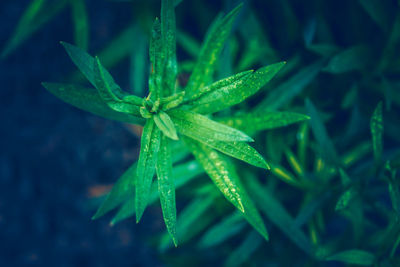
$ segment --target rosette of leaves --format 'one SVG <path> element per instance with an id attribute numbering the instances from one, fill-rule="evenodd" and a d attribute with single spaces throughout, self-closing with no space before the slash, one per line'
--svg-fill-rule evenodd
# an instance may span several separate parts
<path id="1" fill-rule="evenodd" d="M 264 238 L 268 240 L 268 233 L 259 214 L 224 154 L 264 169 L 270 168 L 262 156 L 249 144 L 253 139 L 243 132 L 229 126 L 232 120 L 218 122 L 212 119 L 212 114 L 239 103 L 254 94 L 269 81 L 283 66 L 284 62 L 273 64 L 254 71 L 247 71 L 213 82 L 213 77 L 223 45 L 229 36 L 233 22 L 240 10 L 241 4 L 225 16 L 217 17 L 208 32 L 199 54 L 197 62 L 187 84 L 183 87 L 177 83 L 176 35 L 174 7 L 175 0 L 162 0 L 161 20 L 155 19 L 152 30 L 149 50 L 151 66 L 149 81 L 149 95 L 143 99 L 122 90 L 103 66 L 97 57 L 92 57 L 83 50 L 68 43 L 62 43 L 73 62 L 96 89 L 71 84 L 43 83 L 43 86 L 53 94 L 69 104 L 103 117 L 127 123 L 143 125 L 139 160 L 121 177 L 95 215 L 95 220 L 125 201 L 128 195 L 134 195 L 134 205 L 138 223 L 152 195 L 153 177 L 156 173 L 160 201 L 166 227 L 175 245 L 177 245 L 176 222 L 175 188 L 172 165 L 171 142 L 179 140 L 185 144 L 221 192 L 242 214 L 246 219 Z M 308 118 L 295 113 L 284 116 L 278 112 L 266 117 L 281 126 Z M 256 123 L 262 123 L 264 114 L 258 117 L 254 115 L 246 118 L 256 119 Z M 236 118 L 236 124 L 246 116 Z"/>

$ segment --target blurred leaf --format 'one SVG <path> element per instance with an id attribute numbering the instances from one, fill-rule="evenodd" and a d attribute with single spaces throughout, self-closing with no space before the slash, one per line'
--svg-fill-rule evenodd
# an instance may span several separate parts
<path id="1" fill-rule="evenodd" d="M 83 0 L 71 0 L 70 3 L 71 3 L 72 11 L 72 18 L 74 25 L 74 36 L 76 45 L 84 50 L 88 50 L 89 38 L 89 30 L 88 15 L 86 9 L 85 1 Z"/>
<path id="2" fill-rule="evenodd" d="M 357 191 L 352 187 L 344 192 L 339 198 L 337 202 L 335 207 L 335 211 L 340 211 L 346 209 L 355 197 L 357 193 Z"/>
<path id="3" fill-rule="evenodd" d="M 218 119 L 218 122 L 222 123 L 234 128 L 251 133 L 251 132 L 255 131 L 259 131 L 287 126 L 291 124 L 303 121 L 309 119 L 309 116 L 297 113 L 291 112 L 267 112 L 265 113 L 251 113 L 229 117 L 222 118 Z"/>
<path id="4" fill-rule="evenodd" d="M 134 116 L 129 114 L 117 112 L 113 110 L 107 105 L 105 104 L 103 100 L 95 89 L 91 88 L 87 88 L 82 86 L 69 84 L 51 83 L 42 83 L 43 86 L 51 93 L 65 102 L 74 106 L 80 109 L 90 112 L 94 114 L 108 119 L 135 124 L 144 125 L 144 120 L 140 117 Z"/>
<path id="5" fill-rule="evenodd" d="M 111 192 L 108 194 L 106 199 L 101 205 L 98 209 L 95 214 L 92 218 L 93 220 L 97 219 L 101 217 L 110 211 L 115 208 L 123 202 L 133 193 L 137 177 L 136 178 L 136 173 L 137 163 L 131 165 L 131 167 L 126 171 L 124 173 L 115 184 L 112 188 Z"/>
<path id="6" fill-rule="evenodd" d="M 45 0 L 32 0 L 29 6 L 27 7 L 19 21 L 17 26 L 11 38 L 7 42 L 4 47 L 1 53 L 1 58 L 5 58 L 7 56 L 11 53 L 35 32 L 46 23 L 59 13 L 65 7 L 69 0 L 62 0 L 49 2 Z"/>
<path id="7" fill-rule="evenodd" d="M 374 156 L 375 160 L 377 164 L 381 162 L 382 157 L 383 145 L 383 127 L 382 106 L 382 102 L 379 102 L 376 108 L 375 109 L 370 122 L 370 127 L 372 136 L 372 140 Z"/>
<path id="8" fill-rule="evenodd" d="M 173 122 L 169 116 L 168 115 L 168 114 L 162 111 L 159 111 L 158 113 L 153 116 L 155 122 L 158 128 L 168 137 L 174 140 L 178 140 L 176 129 Z"/>
<path id="9" fill-rule="evenodd" d="M 119 112 L 140 116 L 140 108 L 138 104 L 133 104 L 129 102 L 123 100 L 124 93 L 120 87 L 116 84 L 111 76 L 106 79 L 104 68 L 101 64 L 97 56 L 94 61 L 93 71 L 93 75 L 95 86 L 98 90 L 100 96 L 107 105 L 112 109 Z M 137 97 L 135 103 L 143 102 Z"/>
<path id="10" fill-rule="evenodd" d="M 163 46 L 165 58 L 165 63 L 163 75 L 163 96 L 168 96 L 175 93 L 175 84 L 178 70 L 177 66 L 176 51 L 176 28 L 175 21 L 174 0 L 162 0 L 161 5 L 161 29 L 163 41 Z"/>
<path id="11" fill-rule="evenodd" d="M 232 252 L 230 254 L 227 260 L 225 261 L 224 266 L 239 266 L 245 263 L 257 249 L 261 246 L 262 242 L 262 240 L 258 234 L 254 231 L 251 231 L 246 237 L 242 243 Z"/>
<path id="12" fill-rule="evenodd" d="M 141 144 L 139 157 L 137 169 L 137 179 L 135 200 L 136 214 L 136 221 L 139 222 L 147 205 L 149 197 L 157 160 L 157 155 L 159 150 L 160 142 L 160 130 L 156 126 L 154 120 L 148 119 L 144 127 L 141 139 Z"/>
<path id="13" fill-rule="evenodd" d="M 207 118 L 207 117 L 201 115 L 190 111 L 186 111 L 179 109 L 175 109 L 168 112 L 172 119 L 176 125 L 178 131 L 187 136 L 196 139 L 208 140 L 235 141 L 254 141 L 253 139 L 242 132 L 233 128 L 227 126 L 216 122 Z"/>
<path id="14" fill-rule="evenodd" d="M 375 256 L 369 252 L 361 250 L 346 250 L 348 251 L 343 251 L 333 255 L 326 258 L 327 261 L 338 261 L 350 264 L 355 264 L 359 265 L 368 266 L 373 265 L 375 261 Z"/>
<path id="15" fill-rule="evenodd" d="M 164 221 L 168 231 L 176 247 L 178 243 L 176 231 L 176 212 L 175 191 L 175 187 L 172 174 L 172 166 L 170 145 L 170 141 L 165 135 L 161 135 L 160 148 L 157 156 L 156 171 L 157 172 L 158 188 L 162 210 Z"/>
<path id="16" fill-rule="evenodd" d="M 132 48 L 130 55 L 130 76 L 129 74 L 130 82 L 130 86 L 132 90 L 133 94 L 142 97 L 144 96 L 146 87 L 148 87 L 145 84 L 149 73 L 148 46 L 148 42 L 147 37 L 142 31 L 139 27 L 135 27 L 134 35 L 135 41 L 134 45 L 130 42 Z M 102 60 L 103 64 L 105 62 Z M 117 48 L 120 49 L 120 47 Z"/>
<path id="17" fill-rule="evenodd" d="M 364 9 L 371 18 L 381 27 L 384 32 L 387 32 L 389 28 L 389 20 L 390 16 L 388 16 L 388 10 L 386 10 L 385 1 L 379 0 L 359 0 L 359 2 Z"/>
<path id="18" fill-rule="evenodd" d="M 331 163 L 336 164 L 338 163 L 337 158 L 337 154 L 333 144 L 320 117 L 319 113 L 312 102 L 307 98 L 305 103 L 308 115 L 311 117 L 310 121 L 311 128 L 315 138 L 320 146 L 320 152 L 325 159 L 326 160 Z"/>
<path id="19" fill-rule="evenodd" d="M 285 105 L 289 104 L 292 99 L 299 94 L 314 80 L 319 73 L 323 65 L 323 61 L 318 61 L 310 65 L 304 67 L 297 73 L 280 85 L 275 89 L 269 93 L 270 94 L 259 103 L 256 107 L 255 112 L 265 112 L 265 110 L 276 110 L 280 108 Z"/>
<path id="20" fill-rule="evenodd" d="M 368 46 L 364 45 L 356 45 L 346 49 L 332 57 L 327 66 L 323 70 L 331 73 L 336 74 L 359 70 L 366 68 L 371 59 L 371 55 L 372 51 Z"/>
<path id="21" fill-rule="evenodd" d="M 280 62 L 259 69 L 253 73 L 246 79 L 243 82 L 231 87 L 225 87 L 220 90 L 216 90 L 204 95 L 200 98 L 195 101 L 193 110 L 200 113 L 207 114 L 216 112 L 237 104 L 240 103 L 257 92 L 261 88 L 271 80 L 285 64 L 285 62 Z"/>
<path id="22" fill-rule="evenodd" d="M 305 252 L 311 256 L 313 255 L 313 248 L 310 242 L 299 227 L 296 225 L 295 221 L 282 204 L 267 190 L 254 179 L 248 179 L 249 183 L 249 187 L 259 207 L 268 218 L 271 221 L 296 245 Z"/>
<path id="23" fill-rule="evenodd" d="M 211 82 L 215 69 L 217 66 L 217 60 L 230 33 L 234 20 L 242 7 L 242 3 L 224 17 L 222 18 L 219 16 L 213 23 L 206 35 L 205 40 L 202 45 L 199 55 L 197 63 L 188 82 L 186 89 L 187 94 L 190 95 L 197 90 L 207 85 Z"/>
<path id="24" fill-rule="evenodd" d="M 339 48 L 336 46 L 330 43 L 322 43 L 318 44 L 313 44 L 308 46 L 307 49 L 321 56 L 326 57 L 330 57 L 338 52 L 339 52 Z"/>
<path id="25" fill-rule="evenodd" d="M 208 231 L 203 234 L 199 242 L 199 246 L 204 249 L 207 248 L 219 245 L 242 230 L 244 228 L 245 224 L 243 220 L 243 216 L 238 212 L 234 212 L 229 216 L 227 216 L 220 222 L 211 227 Z"/>
<path id="26" fill-rule="evenodd" d="M 177 44 L 186 52 L 192 57 L 196 58 L 198 56 L 198 52 L 200 49 L 200 45 L 197 41 L 197 40 L 190 36 L 189 34 L 182 31 L 177 30 L 176 41 L 177 39 Z"/>

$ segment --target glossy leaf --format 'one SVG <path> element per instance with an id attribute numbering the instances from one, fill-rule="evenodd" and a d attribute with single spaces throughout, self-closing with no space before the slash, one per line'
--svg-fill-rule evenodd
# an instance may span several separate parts
<path id="1" fill-rule="evenodd" d="M 139 106 L 128 102 L 123 100 L 120 96 L 122 95 L 122 91 L 120 87 L 114 82 L 112 78 L 106 79 L 104 68 L 101 64 L 98 58 L 96 56 L 94 63 L 93 69 L 95 86 L 98 90 L 100 96 L 107 105 L 112 109 L 116 111 L 131 114 L 138 115 L 140 114 L 140 110 Z"/>
<path id="2" fill-rule="evenodd" d="M 163 42 L 163 46 L 165 58 L 165 63 L 163 75 L 163 96 L 168 96 L 175 93 L 175 84 L 178 70 L 177 66 L 176 51 L 176 32 L 174 4 L 175 0 L 162 0 L 161 5 L 161 30 Z"/>
<path id="3" fill-rule="evenodd" d="M 21 17 L 15 30 L 11 38 L 7 42 L 4 47 L 0 57 L 4 58 L 11 53 L 26 40 L 46 23 L 64 9 L 69 0 L 60 0 L 51 2 L 44 0 L 33 0 L 30 4 L 26 9 Z"/>
<path id="4" fill-rule="evenodd" d="M 98 209 L 95 214 L 92 218 L 93 220 L 97 219 L 101 217 L 122 203 L 133 193 L 135 189 L 136 179 L 137 164 L 135 163 L 126 171 L 124 173 L 115 184 L 105 200 Z"/>
<path id="5" fill-rule="evenodd" d="M 235 129 L 211 120 L 204 116 L 190 111 L 186 111 L 179 109 L 175 109 L 168 112 L 168 113 L 174 122 L 179 132 L 194 139 L 198 138 L 210 140 L 231 141 L 246 141 L 250 142 L 255 140 L 240 131 Z"/>
<path id="6" fill-rule="evenodd" d="M 140 117 L 134 116 L 130 114 L 122 113 L 115 111 L 105 104 L 103 100 L 98 93 L 96 89 L 90 88 L 85 87 L 77 85 L 56 83 L 41 83 L 51 93 L 65 102 L 74 106 L 78 108 L 92 113 L 99 116 L 109 119 L 135 124 L 139 124 L 144 125 L 144 120 Z"/>
<path id="7" fill-rule="evenodd" d="M 172 174 L 172 165 L 171 156 L 170 141 L 165 135 L 161 135 L 160 148 L 157 157 L 156 172 L 157 174 L 158 188 L 164 221 L 168 231 L 176 247 L 177 246 L 176 221 L 176 212 L 175 191 L 175 187 Z"/>
<path id="8" fill-rule="evenodd" d="M 177 132 L 173 122 L 167 113 L 166 113 L 162 111 L 159 112 L 153 116 L 155 122 L 158 128 L 168 137 L 174 140 L 178 140 Z"/>
<path id="9" fill-rule="evenodd" d="M 211 82 L 214 72 L 217 66 L 217 60 L 230 33 L 234 20 L 242 7 L 242 3 L 223 18 L 219 17 L 215 20 L 206 35 L 204 43 L 202 45 L 196 65 L 190 77 L 186 90 L 187 94 L 190 95 L 197 90 L 207 85 Z"/>
<path id="10" fill-rule="evenodd" d="M 214 113 L 216 112 L 237 104 L 240 103 L 257 92 L 261 88 L 271 80 L 285 64 L 285 62 L 280 62 L 262 68 L 253 73 L 247 78 L 230 87 L 224 87 L 220 90 L 216 90 L 204 95 L 198 99 L 193 103 L 194 107 L 192 110 L 199 113 L 205 114 Z"/>
<path id="11" fill-rule="evenodd" d="M 76 45 L 81 48 L 85 50 L 89 49 L 88 48 L 89 38 L 89 34 L 88 15 L 86 9 L 85 1 L 83 0 L 73 0 L 71 1 L 70 1 L 72 9 L 72 18 L 74 25 L 74 36 Z"/>
<path id="12" fill-rule="evenodd" d="M 375 256 L 369 252 L 361 250 L 346 250 L 348 251 L 343 251 L 333 255 L 326 258 L 327 261 L 338 261 L 343 262 L 349 264 L 354 264 L 366 266 L 370 266 L 374 264 L 375 260 Z"/>
<path id="13" fill-rule="evenodd" d="M 376 163 L 378 163 L 381 161 L 383 148 L 383 125 L 382 106 L 382 102 L 379 102 L 379 103 L 375 109 L 370 122 L 370 126 L 372 137 L 373 152 Z"/>
<path id="14" fill-rule="evenodd" d="M 154 176 L 157 159 L 157 155 L 159 150 L 160 142 L 160 130 L 156 126 L 153 120 L 149 119 L 146 123 L 143 130 L 141 141 L 140 153 L 138 162 L 137 171 L 137 179 L 135 200 L 136 214 L 136 221 L 139 222 L 147 205 L 151 190 L 152 181 Z"/>
<path id="15" fill-rule="evenodd" d="M 259 131 L 287 126 L 299 122 L 304 121 L 309 119 L 310 117 L 306 115 L 292 112 L 268 112 L 266 113 L 251 113 L 218 119 L 218 122 L 225 124 L 229 126 L 240 130 L 244 130 L 248 132 Z"/>
<path id="16" fill-rule="evenodd" d="M 165 55 L 163 49 L 163 41 L 161 31 L 161 26 L 160 21 L 156 18 L 153 24 L 152 35 L 150 41 L 150 54 L 151 70 L 149 80 L 149 89 L 150 95 L 153 100 L 158 100 L 161 96 L 162 84 L 162 80 L 164 69 L 164 65 Z"/>

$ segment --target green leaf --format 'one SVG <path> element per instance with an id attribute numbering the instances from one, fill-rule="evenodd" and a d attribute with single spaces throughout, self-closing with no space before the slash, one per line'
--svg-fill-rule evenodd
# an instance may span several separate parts
<path id="1" fill-rule="evenodd" d="M 198 52 L 200 49 L 200 44 L 198 43 L 196 39 L 186 33 L 179 30 L 177 30 L 176 41 L 177 39 L 177 44 L 186 52 L 191 56 L 193 57 L 197 57 L 198 53 Z"/>
<path id="2" fill-rule="evenodd" d="M 160 143 L 160 131 L 155 125 L 155 121 L 149 118 L 146 123 L 143 130 L 141 141 L 140 153 L 138 162 L 137 171 L 137 180 L 135 200 L 136 214 L 136 221 L 139 222 L 147 205 L 149 197 L 157 160 L 157 154 L 159 149 Z"/>
<path id="3" fill-rule="evenodd" d="M 89 37 L 89 32 L 88 17 L 84 0 L 74 0 L 70 1 L 72 9 L 72 18 L 74 25 L 74 32 L 75 42 L 77 46 L 82 48 L 82 49 L 86 50 L 88 49 Z"/>
<path id="4" fill-rule="evenodd" d="M 217 66 L 217 61 L 218 57 L 221 53 L 225 42 L 229 36 L 234 20 L 242 7 L 242 3 L 233 10 L 223 18 L 219 17 L 215 20 L 206 35 L 204 43 L 202 45 L 196 65 L 189 80 L 186 90 L 187 94 L 190 95 L 197 90 L 207 85 L 212 81 L 212 77 Z"/>
<path id="5" fill-rule="evenodd" d="M 268 233 L 262 219 L 254 205 L 240 181 L 235 169 L 231 163 L 216 152 L 195 141 L 185 138 L 184 140 L 196 158 L 213 181 L 226 198 L 239 210 L 250 224 L 268 241 Z"/>
<path id="6" fill-rule="evenodd" d="M 106 79 L 104 68 L 101 64 L 98 58 L 96 56 L 94 63 L 93 69 L 94 73 L 94 78 L 95 86 L 98 90 L 99 94 L 105 103 L 112 109 L 116 111 L 131 114 L 138 115 L 139 117 L 140 111 L 140 107 L 138 106 L 123 100 L 120 96 L 122 91 L 120 87 L 113 81 L 112 76 L 110 79 Z"/>
<path id="7" fill-rule="evenodd" d="M 130 114 L 123 113 L 117 112 L 112 109 L 105 103 L 98 93 L 96 89 L 90 88 L 85 87 L 78 85 L 55 83 L 42 83 L 43 86 L 51 93 L 65 102 L 74 106 L 80 109 L 90 112 L 94 114 L 108 119 L 135 124 L 143 125 L 144 121 L 141 117 L 137 117 Z"/>
<path id="8" fill-rule="evenodd" d="M 139 26 L 136 26 L 133 33 L 135 46 L 130 52 L 130 76 L 129 74 L 130 82 L 130 86 L 132 89 L 133 94 L 142 97 L 144 96 L 146 87 L 148 87 L 145 84 L 148 79 L 149 74 L 148 45 L 147 35 L 143 33 Z M 128 41 L 129 45 L 133 42 Z M 120 50 L 120 47 L 116 48 Z"/>
<path id="9" fill-rule="evenodd" d="M 41 27 L 59 13 L 65 7 L 69 0 L 62 0 L 49 2 L 45 0 L 33 0 L 30 4 L 26 9 L 21 17 L 15 30 L 11 38 L 7 42 L 4 47 L 0 57 L 4 58 L 10 54 L 20 45 L 32 35 Z"/>
<path id="10" fill-rule="evenodd" d="M 233 266 L 239 266 L 245 263 L 251 256 L 262 244 L 262 240 L 258 234 L 256 232 L 252 231 L 246 237 L 243 241 L 235 250 L 231 252 L 224 265 L 228 267 Z"/>
<path id="11" fill-rule="evenodd" d="M 338 261 L 343 262 L 349 264 L 355 264 L 359 265 L 368 266 L 373 265 L 375 261 L 375 256 L 369 252 L 361 250 L 346 250 L 348 251 L 343 251 L 333 255 L 326 258 L 327 261 Z"/>
<path id="12" fill-rule="evenodd" d="M 261 210 L 268 218 L 272 222 L 295 244 L 309 255 L 313 255 L 313 249 L 310 242 L 301 229 L 297 226 L 295 221 L 285 208 L 268 190 L 264 189 L 262 185 L 258 183 L 254 177 L 249 177 L 249 187 L 252 193 L 255 198 L 256 202 Z"/>
<path id="13" fill-rule="evenodd" d="M 156 171 L 157 172 L 158 188 L 164 221 L 168 231 L 176 247 L 177 246 L 176 221 L 176 212 L 175 191 L 175 187 L 172 174 L 172 164 L 171 157 L 170 140 L 164 135 L 162 135 L 160 143 L 160 147 L 157 158 Z"/>
<path id="14" fill-rule="evenodd" d="M 149 79 L 149 90 L 151 95 L 151 99 L 157 100 L 161 97 L 162 83 L 162 78 L 164 70 L 164 65 L 165 55 L 163 49 L 163 42 L 161 30 L 161 26 L 160 22 L 157 17 L 153 24 L 151 40 L 150 41 L 150 60 L 152 67 Z"/>
<path id="15" fill-rule="evenodd" d="M 186 95 L 187 100 L 185 102 L 189 103 L 190 104 L 195 105 L 197 99 L 204 95 L 218 90 L 221 91 L 229 90 L 241 84 L 245 81 L 246 77 L 247 79 L 252 72 L 253 74 L 253 70 L 248 70 L 250 71 L 245 71 L 226 78 L 213 83 L 211 85 L 200 88 L 196 91 L 191 94 L 193 95 Z"/>
<path id="16" fill-rule="evenodd" d="M 382 158 L 383 144 L 383 125 L 382 106 L 382 102 L 381 103 L 380 101 L 375 109 L 370 121 L 370 126 L 372 137 L 373 150 L 374 156 L 376 163 L 380 163 Z"/>
<path id="17" fill-rule="evenodd" d="M 222 243 L 242 230 L 246 224 L 244 223 L 242 214 L 238 212 L 234 212 L 229 216 L 223 219 L 220 223 L 216 224 L 203 234 L 201 240 L 200 238 L 199 244 L 200 248 L 207 248 L 218 245 Z"/>
<path id="18" fill-rule="evenodd" d="M 174 177 L 174 182 L 176 190 L 181 187 L 190 181 L 204 172 L 200 165 L 195 161 L 190 161 L 190 162 L 179 165 L 173 168 L 172 173 L 172 177 Z M 134 192 L 130 196 L 129 200 L 126 201 L 112 220 L 111 223 L 113 225 L 125 219 L 134 215 L 136 211 L 135 208 L 135 196 Z M 153 186 L 151 190 L 151 194 L 149 199 L 149 203 L 154 203 L 159 197 L 157 186 Z M 173 158 L 173 162 L 177 160 Z"/>
<path id="19" fill-rule="evenodd" d="M 265 110 L 276 110 L 280 108 L 285 105 L 289 104 L 292 99 L 303 91 L 316 77 L 319 73 L 323 66 L 324 62 L 321 60 L 309 65 L 304 67 L 297 73 L 277 87 L 277 88 L 270 92 L 268 96 L 259 104 L 257 106 L 255 110 L 258 112 L 265 112 Z"/>
<path id="20" fill-rule="evenodd" d="M 175 93 L 175 84 L 178 70 L 177 66 L 176 51 L 176 32 L 174 4 L 174 0 L 162 0 L 161 5 L 161 30 L 163 42 L 163 46 L 165 58 L 165 62 L 163 76 L 163 96 L 168 96 Z"/>
<path id="21" fill-rule="evenodd" d="M 212 180 L 217 187 L 222 193 L 228 201 L 229 201 L 239 210 L 244 213 L 245 211 L 243 206 L 241 194 L 241 190 L 235 182 L 229 175 L 227 164 L 221 157 L 217 152 L 202 144 L 195 141 L 189 139 L 185 139 L 185 142 L 195 157 L 197 161 L 201 164 L 206 172 Z"/>
<path id="22" fill-rule="evenodd" d="M 98 89 L 96 84 L 94 67 L 96 62 L 94 58 L 80 48 L 72 45 L 65 42 L 61 42 L 73 62 L 84 75 L 92 85 Z M 142 105 L 142 99 L 138 97 L 130 95 L 126 93 L 119 89 L 111 75 L 105 68 L 100 65 L 101 72 L 103 73 L 103 77 L 106 82 L 112 86 L 113 93 L 121 99 L 126 98 L 124 97 L 129 97 L 129 101 L 134 104 L 140 106 Z"/>
<path id="23" fill-rule="evenodd" d="M 349 206 L 351 202 L 354 198 L 357 193 L 356 189 L 352 187 L 351 188 L 345 191 L 339 198 L 337 202 L 335 207 L 335 211 L 340 211 L 345 209 Z"/>
<path id="24" fill-rule="evenodd" d="M 384 32 L 387 32 L 389 28 L 390 20 L 390 16 L 388 16 L 388 11 L 390 10 L 386 10 L 386 8 L 385 1 L 377 0 L 358 0 L 361 5 L 365 10 L 370 17 L 381 27 Z"/>
<path id="25" fill-rule="evenodd" d="M 318 143 L 320 147 L 320 152 L 325 159 L 326 160 L 331 163 L 336 164 L 338 163 L 337 153 L 331 140 L 329 136 L 317 110 L 313 103 L 307 98 L 305 103 L 308 115 L 311 117 L 310 123 L 313 134 Z"/>
<path id="26" fill-rule="evenodd" d="M 254 113 L 240 115 L 218 119 L 218 122 L 222 123 L 234 128 L 241 130 L 245 130 L 248 132 L 259 131 L 281 127 L 287 126 L 291 124 L 311 119 L 307 115 L 291 112 L 272 112 L 262 113 L 258 112 Z"/>
<path id="27" fill-rule="evenodd" d="M 222 124 L 216 122 L 207 118 L 207 117 L 201 115 L 190 111 L 186 111 L 179 109 L 169 110 L 168 113 L 176 125 L 178 131 L 185 135 L 190 137 L 196 139 L 196 137 L 203 139 L 211 140 L 232 141 L 255 141 L 250 137 L 240 131 Z"/>
<path id="28" fill-rule="evenodd" d="M 330 73 L 337 74 L 342 73 L 359 70 L 366 68 L 371 58 L 371 51 L 369 47 L 365 45 L 357 45 L 346 49 L 341 52 L 337 54 L 330 60 L 328 64 L 323 70 Z"/>
<path id="29" fill-rule="evenodd" d="M 124 173 L 119 179 L 113 187 L 110 193 L 108 194 L 106 199 L 101 205 L 98 209 L 95 214 L 92 218 L 94 220 L 99 218 L 115 208 L 128 198 L 133 193 L 136 182 L 137 177 L 136 176 L 137 164 L 135 163 L 126 171 Z"/>
<path id="30" fill-rule="evenodd" d="M 153 116 L 155 122 L 158 128 L 168 137 L 174 140 L 178 140 L 176 129 L 173 122 L 166 112 L 161 111 L 159 112 Z"/>
<path id="31" fill-rule="evenodd" d="M 251 74 L 248 78 L 243 80 L 234 86 L 221 88 L 221 90 L 216 90 L 204 95 L 198 99 L 193 103 L 194 106 L 193 111 L 200 113 L 207 114 L 216 112 L 237 104 L 243 101 L 254 94 L 272 79 L 285 64 L 285 62 L 280 62 L 262 68 Z"/>

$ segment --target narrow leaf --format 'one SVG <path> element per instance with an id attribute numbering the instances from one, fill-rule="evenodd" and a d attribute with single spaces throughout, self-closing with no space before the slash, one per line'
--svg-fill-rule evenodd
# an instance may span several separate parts
<path id="1" fill-rule="evenodd" d="M 287 126 L 291 124 L 303 121 L 310 119 L 310 117 L 306 115 L 292 112 L 271 112 L 263 113 L 257 112 L 259 113 L 253 113 L 240 115 L 218 119 L 218 122 L 222 123 L 234 128 L 241 130 L 245 130 L 249 132 L 258 131 L 277 128 Z"/>
<path id="2" fill-rule="evenodd" d="M 226 159 L 214 151 L 195 141 L 185 138 L 185 142 L 196 158 L 213 181 L 228 200 L 232 202 L 242 213 L 246 220 L 268 241 L 268 233 L 262 219 L 242 184 L 233 165 Z M 228 186 L 231 188 L 226 188 Z"/>
<path id="3" fill-rule="evenodd" d="M 89 38 L 89 32 L 88 17 L 84 0 L 73 0 L 71 1 L 70 1 L 72 9 L 72 18 L 74 25 L 74 32 L 75 42 L 77 46 L 85 50 L 89 49 L 88 48 Z"/>
<path id="4" fill-rule="evenodd" d="M 178 140 L 176 129 L 173 122 L 166 112 L 161 111 L 156 114 L 153 117 L 156 124 L 159 129 L 168 137 L 174 140 Z"/>
<path id="5" fill-rule="evenodd" d="M 390 20 L 390 16 L 388 16 L 389 10 L 386 10 L 386 5 L 385 1 L 377 0 L 359 0 L 359 2 L 364 9 L 367 13 L 381 28 L 384 32 L 387 32 L 389 28 Z"/>
<path id="6" fill-rule="evenodd" d="M 168 96 L 175 93 L 175 84 L 178 70 L 177 66 L 176 51 L 176 29 L 174 4 L 174 0 L 162 0 L 161 5 L 161 30 L 163 42 L 163 46 L 165 58 L 165 63 L 163 77 L 163 96 Z"/>
<path id="7" fill-rule="evenodd" d="M 214 113 L 216 112 L 237 104 L 243 101 L 257 92 L 261 88 L 271 80 L 285 64 L 285 62 L 280 62 L 262 68 L 253 73 L 246 79 L 242 80 L 234 86 L 221 88 L 221 90 L 216 90 L 204 95 L 193 103 L 194 106 L 193 111 L 205 114 Z"/>
<path id="8" fill-rule="evenodd" d="M 43 86 L 51 93 L 65 102 L 74 106 L 80 109 L 90 112 L 94 114 L 105 118 L 119 121 L 124 122 L 144 125 L 144 120 L 140 117 L 129 114 L 117 112 L 109 107 L 103 100 L 98 93 L 96 89 L 90 88 L 85 87 L 77 85 L 56 83 L 42 83 Z"/>
<path id="9" fill-rule="evenodd" d="M 258 236 L 256 232 L 252 231 L 246 237 L 240 245 L 233 251 L 230 254 L 225 263 L 224 266 L 228 267 L 233 266 L 240 266 L 246 262 L 251 256 L 262 244 L 262 240 L 259 235 Z"/>
<path id="10" fill-rule="evenodd" d="M 217 60 L 223 48 L 224 44 L 229 36 L 234 20 L 242 7 L 242 3 L 223 18 L 218 17 L 212 25 L 207 34 L 199 54 L 198 60 L 190 78 L 186 90 L 187 94 L 190 95 L 195 91 L 202 87 L 208 85 L 211 81 L 215 70 L 217 66 Z"/>
<path id="11" fill-rule="evenodd" d="M 383 147 L 383 125 L 382 106 L 382 102 L 379 102 L 379 103 L 375 109 L 370 122 L 370 126 L 372 137 L 373 150 L 374 156 L 376 163 L 377 163 L 381 162 Z"/>
<path id="12" fill-rule="evenodd" d="M 227 141 L 255 141 L 250 137 L 240 131 L 222 124 L 216 122 L 207 118 L 207 117 L 201 115 L 190 111 L 186 111 L 179 109 L 175 109 L 168 112 L 175 124 L 179 132 L 192 138 L 196 139 L 196 136 L 202 136 L 198 138 L 205 139 Z"/>
<path id="13" fill-rule="evenodd" d="M 150 41 L 150 54 L 151 70 L 149 80 L 149 90 L 151 94 L 151 99 L 158 100 L 161 96 L 162 82 L 162 78 L 164 69 L 164 65 L 165 55 L 163 49 L 163 43 L 161 31 L 161 26 L 160 22 L 157 17 L 153 23 L 152 34 Z"/>
<path id="14" fill-rule="evenodd" d="M 375 256 L 369 252 L 361 250 L 346 250 L 348 251 L 343 251 L 333 255 L 326 258 L 327 261 L 338 261 L 343 262 L 349 264 L 355 264 L 359 265 L 368 266 L 373 265 L 375 261 Z"/>
<path id="15" fill-rule="evenodd" d="M 98 209 L 95 214 L 92 218 L 94 220 L 99 218 L 118 206 L 124 201 L 134 192 L 134 188 L 136 181 L 136 172 L 137 164 L 135 163 L 123 174 L 115 184 L 105 200 Z"/>
<path id="16" fill-rule="evenodd" d="M 371 58 L 371 51 L 369 47 L 365 45 L 357 45 L 346 49 L 334 56 L 323 70 L 334 74 L 343 73 L 351 71 L 360 70 L 367 66 Z"/>
<path id="17" fill-rule="evenodd" d="M 152 183 L 152 180 L 155 172 L 155 168 L 157 160 L 157 154 L 159 149 L 160 143 L 160 131 L 155 125 L 154 120 L 150 119 L 146 123 L 143 130 L 141 141 L 140 153 L 138 162 L 137 171 L 137 181 L 135 201 L 136 213 L 136 221 L 139 222 L 147 205 Z"/>
<path id="18" fill-rule="evenodd" d="M 135 105 L 125 101 L 116 94 L 121 94 L 122 90 L 112 79 L 106 79 L 104 68 L 101 64 L 98 58 L 96 56 L 94 63 L 93 69 L 94 73 L 94 78 L 95 86 L 98 90 L 100 96 L 107 105 L 112 109 L 116 111 L 130 114 L 139 115 L 140 113 L 140 109 L 138 105 Z"/>
<path id="19" fill-rule="evenodd" d="M 170 140 L 164 135 L 162 135 L 160 143 L 160 149 L 158 153 L 157 159 L 156 170 L 157 174 L 158 188 L 164 221 L 168 231 L 176 247 L 177 246 L 176 219 L 176 214 L 175 191 L 175 187 L 172 174 L 172 166 L 170 144 Z"/>

